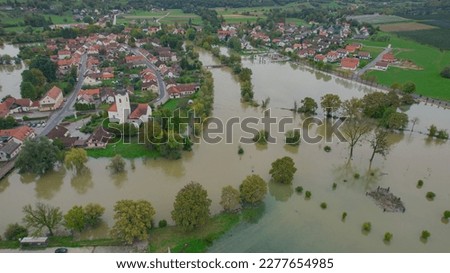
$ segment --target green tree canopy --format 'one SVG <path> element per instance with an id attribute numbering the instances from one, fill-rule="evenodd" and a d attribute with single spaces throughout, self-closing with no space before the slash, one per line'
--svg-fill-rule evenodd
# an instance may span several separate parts
<path id="1" fill-rule="evenodd" d="M 116 203 L 114 207 L 114 217 L 115 223 L 111 231 L 112 236 L 121 240 L 128 244 L 132 244 L 135 240 L 147 240 L 153 217 L 155 215 L 155 211 L 150 202 L 143 200 L 136 201 L 130 200 L 121 200 Z"/>
<path id="2" fill-rule="evenodd" d="M 341 107 L 342 102 L 339 96 L 334 94 L 327 94 L 322 97 L 321 98 L 321 107 L 325 110 L 327 117 L 330 117 L 336 111 Z"/>
<path id="3" fill-rule="evenodd" d="M 15 224 L 9 224 L 4 234 L 5 239 L 8 240 L 12 241 L 16 241 L 20 239 L 28 236 L 28 231 L 26 227 L 22 226 L 17 223 L 13 223 Z"/>
<path id="4" fill-rule="evenodd" d="M 72 149 L 67 152 L 66 151 L 64 162 L 67 168 L 71 169 L 75 168 L 77 172 L 79 172 L 86 166 L 84 165 L 88 160 L 87 153 L 84 149 L 80 148 L 72 148 Z"/>
<path id="5" fill-rule="evenodd" d="M 229 185 L 230 186 L 223 187 L 222 190 L 220 205 L 222 206 L 225 211 L 229 212 L 233 212 L 239 209 L 240 207 L 240 194 L 239 190 L 236 189 Z"/>
<path id="6" fill-rule="evenodd" d="M 194 230 L 196 228 L 205 224 L 208 220 L 210 216 L 210 209 L 211 201 L 208 197 L 207 191 L 203 188 L 201 184 L 197 183 L 191 182 L 179 191 L 176 197 L 174 204 L 174 209 L 171 214 L 172 218 L 175 222 L 177 226 L 180 226 L 183 230 L 188 231 Z"/>
<path id="7" fill-rule="evenodd" d="M 31 69 L 35 68 L 40 70 L 46 78 L 48 82 L 52 82 L 56 80 L 56 72 L 57 68 L 55 63 L 51 61 L 52 60 L 48 57 L 44 55 L 39 55 L 33 59 L 32 60 L 29 66 L 30 70 Z"/>
<path id="8" fill-rule="evenodd" d="M 41 234 L 43 229 L 47 228 L 49 235 L 53 237 L 53 232 L 56 227 L 60 224 L 63 219 L 63 215 L 59 207 L 54 207 L 41 203 L 36 203 L 35 208 L 30 205 L 23 206 L 23 210 L 24 216 L 23 221 L 27 228 L 33 228 L 35 231 L 32 233 L 35 235 Z"/>
<path id="9" fill-rule="evenodd" d="M 264 198 L 267 193 L 267 183 L 258 175 L 251 175 L 246 177 L 243 181 L 240 186 L 240 192 L 242 200 L 243 201 L 250 204 L 255 204 L 261 202 Z"/>
<path id="10" fill-rule="evenodd" d="M 101 220 L 101 218 L 105 210 L 105 208 L 98 204 L 93 203 L 89 203 L 84 207 L 85 225 L 93 227 L 99 224 Z"/>
<path id="11" fill-rule="evenodd" d="M 116 155 L 116 156 L 112 158 L 108 167 L 114 175 L 115 174 L 120 173 L 125 171 L 125 164 L 126 166 L 125 160 L 120 156 L 122 155 Z"/>
<path id="12" fill-rule="evenodd" d="M 15 165 L 19 170 L 21 172 L 28 172 L 37 174 L 41 175 L 53 169 L 54 165 L 58 160 L 59 149 L 49 141 L 49 139 L 45 137 L 41 137 L 33 140 L 26 140 L 23 145 L 24 145 L 21 152 L 18 157 Z"/>
<path id="13" fill-rule="evenodd" d="M 25 82 L 23 81 L 20 86 L 20 91 L 22 99 L 23 98 L 28 98 L 32 100 L 34 100 L 38 98 L 36 89 L 31 82 Z"/>
<path id="14" fill-rule="evenodd" d="M 272 175 L 272 178 L 274 182 L 285 184 L 291 184 L 293 179 L 293 177 L 297 169 L 294 162 L 292 158 L 287 156 L 276 160 L 272 163 L 272 167 L 269 173 Z"/>
<path id="15" fill-rule="evenodd" d="M 83 231 L 85 227 L 85 217 L 83 208 L 80 206 L 73 206 L 64 216 L 64 224 L 68 229 L 79 232 Z"/>
<path id="16" fill-rule="evenodd" d="M 318 105 L 314 99 L 309 97 L 306 97 L 301 101 L 302 105 L 298 108 L 298 112 L 306 114 L 313 115 L 315 114 L 318 107 Z"/>

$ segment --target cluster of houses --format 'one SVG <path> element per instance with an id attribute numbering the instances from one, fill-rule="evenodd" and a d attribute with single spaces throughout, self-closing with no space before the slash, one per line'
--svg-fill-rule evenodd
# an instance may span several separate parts
<path id="1" fill-rule="evenodd" d="M 276 32 L 281 33 L 280 37 L 271 39 L 267 31 L 256 25 L 249 33 L 249 39 L 262 42 L 264 46 L 275 47 L 284 51 L 293 53 L 304 59 L 307 58 L 316 62 L 333 63 L 338 63 L 342 69 L 355 71 L 357 69 L 361 60 L 368 60 L 372 58 L 369 52 L 362 50 L 361 44 L 349 44 L 345 46 L 345 40 L 352 36 L 358 35 L 367 38 L 369 35 L 367 28 L 355 29 L 353 33 L 349 23 L 345 22 L 338 22 L 331 26 L 326 27 L 311 21 L 309 26 L 299 26 L 292 24 L 278 23 L 275 27 Z M 230 25 L 224 25 L 217 32 L 219 40 L 225 40 L 237 35 L 237 27 Z M 247 41 L 241 40 L 243 49 L 252 49 L 250 45 Z"/>
<path id="2" fill-rule="evenodd" d="M 23 113 L 35 111 L 52 111 L 57 109 L 61 107 L 64 101 L 63 94 L 62 90 L 54 85 L 50 90 L 48 90 L 44 96 L 40 100 L 32 101 L 29 99 L 17 99 L 13 97 L 9 97 L 4 100 L 0 105 L 0 117 L 4 118 L 10 115 L 17 113 Z"/>

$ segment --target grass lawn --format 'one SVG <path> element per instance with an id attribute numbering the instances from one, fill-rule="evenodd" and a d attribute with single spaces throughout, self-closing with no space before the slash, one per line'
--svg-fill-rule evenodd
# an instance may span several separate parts
<path id="1" fill-rule="evenodd" d="M 163 109 L 167 109 L 173 111 L 178 108 L 178 106 L 182 99 L 171 99 L 165 103 L 161 108 Z"/>
<path id="2" fill-rule="evenodd" d="M 108 144 L 105 149 L 86 149 L 87 153 L 89 157 L 97 158 L 106 157 L 113 157 L 118 154 L 125 158 L 142 158 L 140 157 L 156 158 L 160 156 L 159 152 L 155 151 L 151 151 L 144 146 L 146 145 L 135 143 L 125 143 L 122 141 L 117 142 L 119 143 L 113 144 Z"/>
<path id="3" fill-rule="evenodd" d="M 286 18 L 286 23 L 293 23 L 297 25 L 298 26 L 304 26 L 308 25 L 308 23 L 301 19 L 297 18 Z"/>
<path id="4" fill-rule="evenodd" d="M 119 241 L 111 238 L 100 239 L 88 240 L 78 240 L 80 241 L 75 240 L 70 236 L 55 236 L 53 237 L 49 237 L 48 247 L 76 247 L 99 246 L 119 246 L 123 244 Z M 8 241 L 0 240 L 0 249 L 17 249 L 21 247 L 19 241 Z M 35 248 L 30 248 L 33 249 Z"/>
<path id="5" fill-rule="evenodd" d="M 201 24 L 201 19 L 198 15 L 191 13 L 185 13 L 180 9 L 170 9 L 163 11 L 150 11 L 138 10 L 120 17 L 118 19 L 118 23 L 126 23 L 133 20 L 144 20 L 142 19 L 150 20 L 162 18 L 160 21 L 161 23 L 170 24 L 180 23 L 180 24 L 189 22 L 190 18 L 193 24 Z M 166 15 L 169 13 L 168 17 Z"/>
<path id="6" fill-rule="evenodd" d="M 173 253 L 185 252 L 190 253 L 196 253 L 205 252 L 212 242 L 217 239 L 227 231 L 240 222 L 241 214 L 236 214 L 222 213 L 212 217 L 207 224 L 191 232 L 184 232 L 181 228 L 174 226 L 152 229 L 150 232 L 150 239 L 149 252 L 167 252 L 169 247 Z"/>
<path id="7" fill-rule="evenodd" d="M 441 51 L 434 47 L 420 44 L 414 41 L 398 37 L 396 35 L 384 33 L 384 35 L 392 36 L 389 42 L 363 41 L 364 46 L 381 47 L 385 47 L 390 43 L 393 48 L 402 50 L 394 50 L 394 53 L 398 59 L 410 60 L 424 70 L 409 70 L 391 67 L 386 71 L 369 71 L 368 75 L 375 76 L 380 83 L 389 86 L 396 82 L 403 84 L 410 81 L 415 83 L 417 88 L 416 93 L 430 97 L 450 101 L 450 80 L 443 78 L 439 75 L 443 68 L 450 65 L 450 51 Z"/>

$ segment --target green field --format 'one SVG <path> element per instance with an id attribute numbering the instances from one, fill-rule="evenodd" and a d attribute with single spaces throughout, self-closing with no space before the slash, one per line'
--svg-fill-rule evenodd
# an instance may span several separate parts
<path id="1" fill-rule="evenodd" d="M 88 149 L 86 150 L 89 157 L 97 158 L 106 157 L 113 157 L 118 154 L 125 158 L 142 158 L 140 157 L 156 158 L 160 156 L 157 151 L 152 151 L 146 148 L 143 144 L 131 143 L 123 143 L 123 141 L 120 141 L 116 144 L 108 144 L 105 149 Z"/>
<path id="2" fill-rule="evenodd" d="M 383 35 L 391 35 L 390 42 L 377 42 L 368 40 L 361 42 L 366 46 L 386 47 L 389 43 L 394 48 L 400 50 L 394 50 L 394 53 L 398 59 L 410 60 L 424 70 L 410 70 L 391 67 L 386 72 L 378 71 L 370 71 L 368 75 L 375 76 L 380 83 L 384 85 L 389 86 L 396 82 L 401 83 L 405 83 L 410 81 L 415 83 L 417 87 L 417 93 L 429 97 L 446 100 L 450 100 L 450 80 L 442 78 L 439 74 L 443 68 L 450 65 L 450 51 L 441 51 L 435 47 L 419 44 L 418 42 L 395 36 L 397 35 L 383 33 Z"/>
<path id="3" fill-rule="evenodd" d="M 149 252 L 167 252 L 170 247 L 171 252 L 178 253 L 182 252 L 187 253 L 198 253 L 205 252 L 212 242 L 217 239 L 227 231 L 237 224 L 239 223 L 241 215 L 237 214 L 220 213 L 222 214 L 214 216 L 204 225 L 190 232 L 185 232 L 178 227 L 174 226 L 152 229 L 150 232 L 150 241 Z"/>
<path id="4" fill-rule="evenodd" d="M 161 19 L 160 20 L 161 23 L 169 24 L 173 24 L 177 23 L 179 24 L 188 23 L 190 18 L 193 24 L 200 24 L 201 20 L 199 16 L 195 14 L 191 13 L 185 13 L 180 9 L 169 9 L 171 10 L 159 11 L 149 11 L 137 10 L 131 13 L 129 13 L 118 18 L 118 23 L 122 24 L 123 23 L 127 23 L 133 20 L 148 20 L 150 24 L 155 22 L 153 20 Z"/>

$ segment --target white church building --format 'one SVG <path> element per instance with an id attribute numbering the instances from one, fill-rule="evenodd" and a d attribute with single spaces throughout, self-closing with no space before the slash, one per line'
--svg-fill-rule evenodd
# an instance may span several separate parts
<path id="1" fill-rule="evenodd" d="M 141 124 L 148 121 L 152 114 L 152 109 L 148 104 L 144 104 L 130 105 L 129 97 L 127 91 L 125 91 L 115 93 L 115 102 L 108 110 L 108 117 L 110 122 L 118 122 L 119 124 L 128 123 L 133 123 L 137 128 Z"/>

